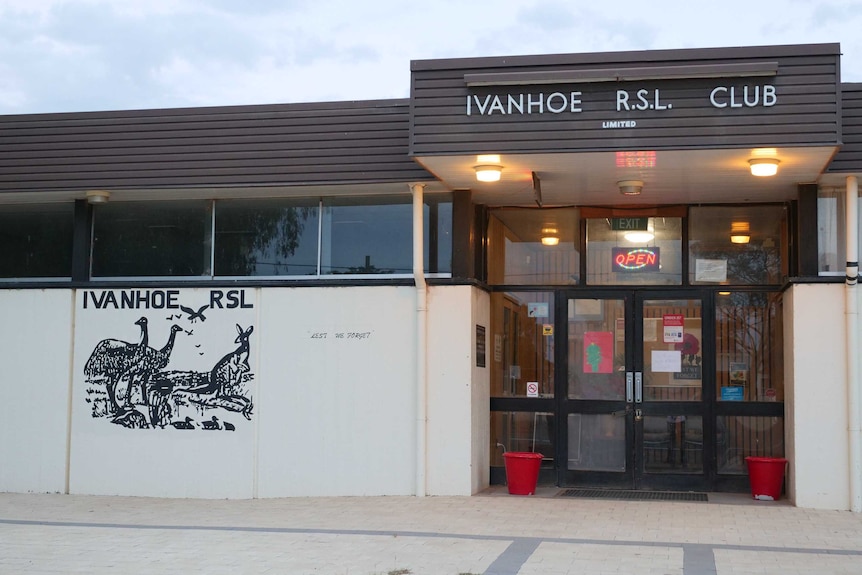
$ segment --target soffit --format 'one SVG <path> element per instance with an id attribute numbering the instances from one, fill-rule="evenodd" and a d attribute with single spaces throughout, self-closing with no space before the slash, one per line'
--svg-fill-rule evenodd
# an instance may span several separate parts
<path id="1" fill-rule="evenodd" d="M 712 203 L 779 202 L 796 199 L 798 184 L 817 183 L 836 150 L 836 146 L 777 148 L 774 155 L 781 162 L 777 176 L 757 177 L 750 175 L 748 160 L 756 153 L 750 149 L 736 149 L 656 151 L 652 165 L 629 167 L 617 161 L 626 159 L 614 152 L 526 154 L 506 154 L 501 157 L 502 181 L 491 183 L 477 182 L 475 175 L 476 156 L 427 156 L 414 158 L 452 190 L 472 190 L 474 203 L 492 206 L 535 206 L 532 172 L 540 178 L 543 206 L 634 206 Z M 642 194 L 636 196 L 624 196 L 619 191 L 617 182 L 622 180 L 640 180 L 644 182 Z"/>

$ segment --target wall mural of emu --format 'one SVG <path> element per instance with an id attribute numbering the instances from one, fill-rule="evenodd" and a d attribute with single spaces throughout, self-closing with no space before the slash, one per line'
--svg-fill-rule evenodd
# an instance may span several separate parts
<path id="1" fill-rule="evenodd" d="M 90 353 L 83 370 L 87 386 L 87 400 L 93 417 L 107 419 L 115 424 L 130 428 L 170 428 L 184 430 L 212 430 L 235 431 L 237 420 L 250 420 L 253 412 L 250 384 L 254 378 L 249 362 L 250 340 L 254 327 L 244 328 L 236 323 L 236 334 L 230 334 L 236 347 L 219 358 L 208 371 L 167 369 L 177 342 L 178 335 L 183 334 L 183 341 L 194 337 L 194 330 L 175 323 L 171 326 L 167 340 L 161 348 L 150 347 L 149 320 L 144 316 L 133 323 L 141 328 L 137 342 L 111 338 L 100 340 Z M 204 315 L 198 313 L 185 318 L 185 322 L 204 321 Z M 183 315 L 170 315 L 167 320 L 183 320 Z M 205 352 L 199 349 L 198 354 L 202 357 Z"/>

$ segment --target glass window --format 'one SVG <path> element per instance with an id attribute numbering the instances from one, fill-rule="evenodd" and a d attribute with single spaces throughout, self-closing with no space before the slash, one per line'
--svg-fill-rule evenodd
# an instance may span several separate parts
<path id="1" fill-rule="evenodd" d="M 626 419 L 612 414 L 597 414 L 575 413 L 568 415 L 568 446 L 567 469 L 571 470 L 620 472 L 626 470 Z"/>
<path id="2" fill-rule="evenodd" d="M 211 231 L 212 221 L 210 201 L 149 201 L 145 202 L 116 202 L 96 207 L 94 215 L 92 273 L 93 277 L 149 277 L 206 276 L 211 274 Z"/>
<path id="3" fill-rule="evenodd" d="M 321 274 L 412 274 L 412 200 L 411 196 L 395 197 L 328 198 L 323 200 L 321 235 Z M 425 271 L 431 273 L 451 273 L 452 245 L 452 215 L 451 196 L 426 196 L 424 212 L 425 246 Z"/>
<path id="4" fill-rule="evenodd" d="M 689 415 L 647 416 L 643 417 L 643 451 L 644 471 L 651 473 L 703 473 L 703 448 L 704 444 L 703 421 L 702 416 Z"/>
<path id="5" fill-rule="evenodd" d="M 786 211 L 785 206 L 741 206 L 737 207 L 691 207 L 689 214 L 689 278 L 692 284 L 747 285 L 779 284 L 787 274 L 785 253 L 787 232 Z"/>
<path id="6" fill-rule="evenodd" d="M 71 277 L 74 212 L 74 202 L 65 203 L 36 205 L 0 205 L 0 278 L 48 278 L 52 277 L 67 278 Z"/>
<path id="7" fill-rule="evenodd" d="M 587 218 L 587 283 L 591 285 L 680 285 L 682 281 L 681 263 L 682 259 L 682 219 L 678 217 L 632 217 L 628 218 Z"/>
<path id="8" fill-rule="evenodd" d="M 495 397 L 529 397 L 528 383 L 535 382 L 535 397 L 554 397 L 554 354 L 553 327 L 554 319 L 553 292 L 531 292 L 509 293 L 495 292 L 491 294 L 491 318 L 490 322 L 492 355 L 491 368 L 491 395 Z"/>
<path id="9" fill-rule="evenodd" d="M 621 299 L 598 299 L 577 298 L 568 300 L 567 315 L 568 397 L 572 399 L 590 399 L 623 400 L 625 391 L 625 301 Z"/>
<path id="10" fill-rule="evenodd" d="M 424 270 L 427 273 L 451 274 L 452 268 L 452 199 L 451 194 L 442 194 L 438 195 L 425 195 L 424 218 L 425 247 L 424 256 L 425 263 Z"/>
<path id="11" fill-rule="evenodd" d="M 719 401 L 772 402 L 782 402 L 784 398 L 783 371 L 783 318 L 781 293 L 720 292 L 716 298 L 716 396 Z"/>
<path id="12" fill-rule="evenodd" d="M 845 189 L 831 188 L 818 190 L 817 212 L 818 222 L 818 243 L 819 275 L 826 276 L 844 276 L 846 272 L 846 238 L 845 205 Z M 862 201 L 858 206 L 858 213 L 857 218 L 862 218 Z M 858 249 L 862 248 L 862 234 L 860 234 Z"/>
<path id="13" fill-rule="evenodd" d="M 717 432 L 716 436 L 718 473 L 742 475 L 747 473 L 745 457 L 784 457 L 784 419 L 779 417 L 731 416 L 719 416 L 717 420 Z"/>
<path id="14" fill-rule="evenodd" d="M 317 274 L 319 219 L 319 200 L 311 198 L 294 200 L 282 199 L 258 200 L 228 200 L 216 202 L 215 225 L 215 276 L 313 276 Z"/>
<path id="15" fill-rule="evenodd" d="M 554 450 L 554 417 L 552 413 L 534 412 L 509 412 L 491 412 L 491 466 L 502 467 L 504 463 L 503 452 L 534 452 L 543 454 L 542 468 L 553 468 Z"/>
<path id="16" fill-rule="evenodd" d="M 570 285 L 579 283 L 580 252 L 579 213 L 577 209 L 567 208 L 550 209 L 525 208 L 521 209 L 498 209 L 492 211 L 488 229 L 488 271 L 489 283 L 495 285 Z"/>

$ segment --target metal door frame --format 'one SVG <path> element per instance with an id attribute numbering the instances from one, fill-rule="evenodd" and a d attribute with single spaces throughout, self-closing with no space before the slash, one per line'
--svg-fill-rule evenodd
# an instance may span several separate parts
<path id="1" fill-rule="evenodd" d="M 714 448 L 715 392 L 714 380 L 715 368 L 715 336 L 712 291 L 698 288 L 637 288 L 561 290 L 557 293 L 555 326 L 556 374 L 555 404 L 556 438 L 555 462 L 558 486 L 575 485 L 635 489 L 711 490 L 714 486 L 716 465 Z M 701 300 L 701 346 L 703 350 L 701 400 L 697 402 L 645 402 L 636 381 L 637 373 L 643 373 L 643 308 L 645 300 Z M 568 303 L 569 299 L 611 299 L 624 301 L 626 343 L 625 347 L 626 395 L 622 400 L 571 400 L 568 396 Z M 635 423 L 636 410 L 640 410 L 643 416 L 699 415 L 702 419 L 703 444 L 702 449 L 703 473 L 649 473 L 645 471 L 642 423 Z M 626 417 L 626 469 L 622 472 L 568 470 L 568 416 L 574 413 L 611 413 Z"/>

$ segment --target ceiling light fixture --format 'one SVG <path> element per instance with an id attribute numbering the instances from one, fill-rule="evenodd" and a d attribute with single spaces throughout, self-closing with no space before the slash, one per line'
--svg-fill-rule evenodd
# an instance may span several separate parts
<path id="1" fill-rule="evenodd" d="M 502 168 L 500 155 L 496 154 L 485 154 L 477 156 L 477 164 L 474 168 L 477 180 L 483 182 L 495 182 L 501 179 Z"/>
<path id="2" fill-rule="evenodd" d="M 542 234 L 541 241 L 543 245 L 550 246 L 554 246 L 558 245 L 560 241 L 557 228 L 542 228 Z"/>
<path id="3" fill-rule="evenodd" d="M 654 234 L 649 231 L 631 231 L 624 234 L 624 238 L 628 241 L 634 243 L 645 243 L 650 241 L 654 238 Z"/>
<path id="4" fill-rule="evenodd" d="M 102 190 L 91 190 L 86 192 L 86 198 L 88 203 L 93 204 L 103 204 L 108 202 L 110 197 L 110 192 Z"/>
<path id="5" fill-rule="evenodd" d="M 475 167 L 476 175 L 477 180 L 483 182 L 495 182 L 501 179 L 502 166 L 480 165 Z"/>
<path id="6" fill-rule="evenodd" d="M 750 170 L 752 175 L 760 177 L 765 177 L 777 175 L 778 168 L 780 161 L 773 158 L 755 158 L 749 160 Z"/>
<path id="7" fill-rule="evenodd" d="M 737 244 L 746 244 L 750 242 L 750 226 L 749 222 L 731 222 L 731 233 L 730 238 L 732 243 Z"/>
<path id="8" fill-rule="evenodd" d="M 618 187 L 621 194 L 629 196 L 638 195 L 642 192 L 643 185 L 644 185 L 643 181 L 635 180 L 625 180 L 617 182 Z"/>

